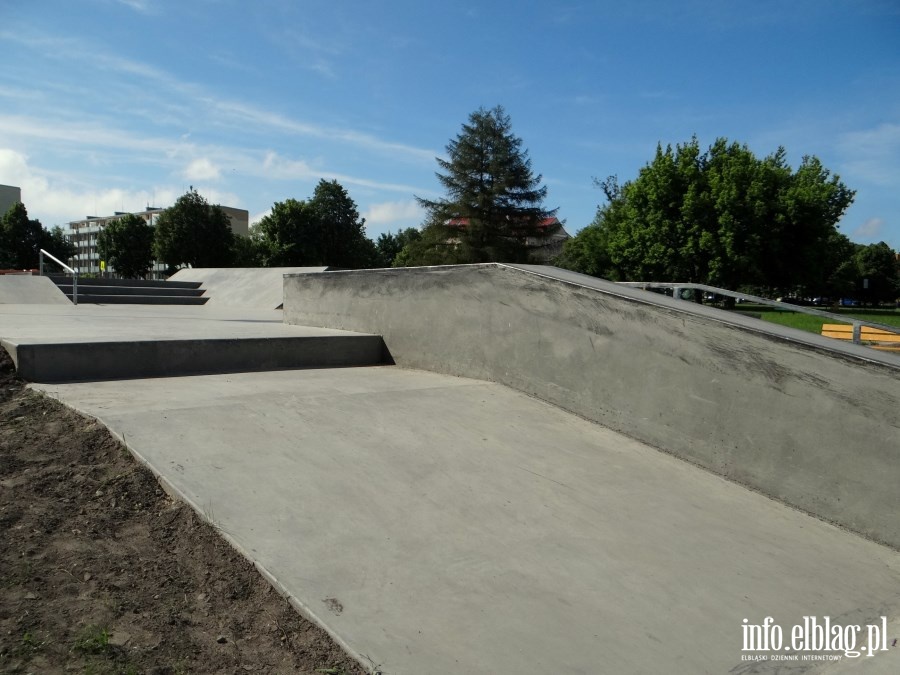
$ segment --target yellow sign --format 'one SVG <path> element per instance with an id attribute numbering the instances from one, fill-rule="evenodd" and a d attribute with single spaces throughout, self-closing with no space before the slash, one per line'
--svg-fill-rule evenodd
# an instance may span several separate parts
<path id="1" fill-rule="evenodd" d="M 105 266 L 106 268 L 105 261 L 101 260 L 100 263 L 100 269 L 101 271 L 105 271 Z"/>

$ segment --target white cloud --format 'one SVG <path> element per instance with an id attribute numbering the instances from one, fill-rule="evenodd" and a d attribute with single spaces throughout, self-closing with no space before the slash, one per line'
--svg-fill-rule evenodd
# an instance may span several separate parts
<path id="1" fill-rule="evenodd" d="M 372 204 L 363 215 L 369 225 L 386 224 L 390 225 L 399 222 L 412 221 L 421 222 L 424 217 L 425 213 L 416 201 L 412 200 L 405 201 L 394 201 Z"/>
<path id="2" fill-rule="evenodd" d="M 30 217 L 39 219 L 44 226 L 62 225 L 89 215 L 110 215 L 117 211 L 140 211 L 148 206 L 169 207 L 183 192 L 182 188 L 169 185 L 154 186 L 148 189 L 139 190 L 120 188 L 98 189 L 90 185 L 76 184 L 70 179 L 31 166 L 26 155 L 7 148 L 0 148 L 0 183 L 18 186 L 22 191 L 22 200 L 28 210 Z M 240 198 L 232 193 L 205 188 L 197 188 L 199 193 L 211 203 L 237 207 L 241 206 Z"/>
<path id="3" fill-rule="evenodd" d="M 336 180 L 343 185 L 351 185 L 389 191 L 421 194 L 429 192 L 409 185 L 380 182 L 348 175 L 314 168 L 304 160 L 293 160 L 282 157 L 273 151 L 268 151 L 265 156 L 260 166 L 262 177 L 284 180 L 316 180 L 321 179 Z M 247 167 L 248 171 L 252 171 L 251 167 Z"/>
<path id="4" fill-rule="evenodd" d="M 852 233 L 853 238 L 875 239 L 879 237 L 885 224 L 883 218 L 873 217 L 875 218 L 870 218 L 858 226 Z"/>
<path id="5" fill-rule="evenodd" d="M 250 214 L 249 221 L 250 225 L 257 223 L 264 218 L 268 216 L 272 213 L 272 207 L 262 212 L 254 215 Z"/>
<path id="6" fill-rule="evenodd" d="M 61 59 L 82 61 L 97 69 L 128 75 L 130 85 L 137 79 L 149 80 L 155 91 L 162 89 L 166 93 L 157 97 L 166 100 L 178 93 L 189 107 L 188 118 L 204 117 L 208 122 L 261 130 L 287 132 L 298 135 L 333 140 L 396 157 L 401 156 L 415 160 L 433 162 L 436 155 L 434 151 L 381 139 L 370 134 L 350 129 L 335 128 L 298 120 L 257 107 L 249 103 L 216 97 L 200 85 L 180 79 L 157 67 L 113 54 L 96 45 L 86 48 L 82 42 L 72 38 L 30 34 L 17 34 L 0 30 L 0 39 L 10 41 L 46 55 L 52 55 Z M 133 8 L 153 9 L 147 0 L 125 0 Z M 316 64 L 313 68 L 327 71 L 327 64 Z"/>
<path id="7" fill-rule="evenodd" d="M 845 173 L 881 186 L 893 186 L 900 182 L 900 124 L 885 123 L 874 128 L 845 134 L 838 140 L 838 148 L 844 160 Z"/>
<path id="8" fill-rule="evenodd" d="M 244 103 L 224 100 L 207 99 L 208 103 L 221 115 L 244 127 L 256 128 L 265 127 L 278 131 L 319 138 L 343 141 L 350 144 L 395 155 L 400 154 L 419 160 L 433 162 L 437 153 L 430 150 L 382 140 L 371 135 L 351 130 L 331 128 L 300 121 Z"/>
<path id="9" fill-rule="evenodd" d="M 268 178 L 287 180 L 309 180 L 321 175 L 320 173 L 312 169 L 308 163 L 302 160 L 291 160 L 280 156 L 273 151 L 267 151 L 261 165 L 262 175 Z"/>
<path id="10" fill-rule="evenodd" d="M 124 5 L 140 13 L 151 13 L 151 6 L 148 0 L 117 0 L 119 4 Z"/>
<path id="11" fill-rule="evenodd" d="M 190 162 L 182 174 L 185 179 L 194 181 L 213 180 L 218 180 L 221 176 L 220 168 L 207 158 L 199 158 Z"/>
<path id="12" fill-rule="evenodd" d="M 162 139 L 143 138 L 98 125 L 71 123 L 61 120 L 48 120 L 43 121 L 16 116 L 0 115 L 0 126 L 7 136 L 22 136 L 82 146 L 101 147 L 132 151 L 174 151 L 179 144 Z"/>

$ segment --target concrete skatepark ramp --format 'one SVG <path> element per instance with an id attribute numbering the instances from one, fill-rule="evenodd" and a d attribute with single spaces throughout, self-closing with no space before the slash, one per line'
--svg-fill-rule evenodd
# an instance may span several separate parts
<path id="1" fill-rule="evenodd" d="M 34 304 L 71 305 L 71 302 L 49 278 L 40 276 L 4 274 L 0 276 L 0 304 Z"/>
<path id="2" fill-rule="evenodd" d="M 892 640 L 900 632 L 900 554 L 808 516 L 610 430 L 498 384 L 400 368 L 348 368 L 43 386 L 49 394 L 103 421 L 181 496 L 207 517 L 301 609 L 335 635 L 363 663 L 387 675 L 482 673 L 524 674 L 799 673 L 820 664 L 742 661 L 742 622 L 774 617 L 787 633 L 806 616 L 831 617 L 834 624 L 874 625 L 886 616 Z M 858 663 L 869 672 L 900 673 L 900 648 Z M 780 652 L 798 660 L 802 652 Z"/>
<path id="3" fill-rule="evenodd" d="M 195 268 L 178 270 L 168 281 L 183 282 L 200 282 L 209 299 L 208 304 L 215 307 L 226 307 L 279 310 L 283 303 L 283 278 L 286 273 L 312 273 L 326 271 L 328 267 L 282 267 L 280 268 Z"/>
<path id="4" fill-rule="evenodd" d="M 895 547 L 900 547 L 900 358 L 756 320 L 549 267 L 489 264 L 415 269 L 349 271 L 285 277 L 285 322 L 381 334 L 397 365 L 499 382 L 564 408 L 807 511 Z"/>
<path id="5" fill-rule="evenodd" d="M 82 341 L 96 363 L 110 343 L 166 352 L 167 341 L 197 341 L 204 352 L 217 352 L 216 338 L 235 340 L 314 336 L 374 339 L 404 368 L 332 367 L 185 376 L 190 358 L 178 363 L 178 378 L 105 379 L 140 375 L 123 360 L 93 381 L 33 386 L 106 424 L 176 494 L 217 527 L 297 608 L 331 632 L 361 662 L 380 673 L 713 673 L 900 672 L 900 648 L 857 659 L 830 650 L 844 661 L 800 663 L 802 648 L 748 652 L 743 630 L 772 616 L 787 636 L 810 615 L 844 626 L 886 625 L 889 639 L 900 638 L 900 555 L 897 551 L 898 359 L 811 335 L 766 331 L 754 321 L 543 267 L 486 266 L 305 274 L 285 280 L 285 312 L 211 307 L 90 307 L 0 306 L 0 337 L 7 348 L 38 347 L 35 363 Z M 822 521 L 831 520 L 892 545 L 893 549 Z M 759 493 L 799 506 L 815 518 Z"/>
<path id="6" fill-rule="evenodd" d="M 229 308 L 259 310 L 277 310 L 283 306 L 283 276 L 288 273 L 311 273 L 325 271 L 328 267 L 284 267 L 280 268 L 197 268 L 180 270 L 166 281 L 95 278 L 81 278 L 78 285 L 79 304 L 211 305 L 216 308 Z M 72 295 L 73 285 L 71 277 L 56 275 L 41 277 L 26 275 L 0 275 L 0 304 L 65 304 Z"/>

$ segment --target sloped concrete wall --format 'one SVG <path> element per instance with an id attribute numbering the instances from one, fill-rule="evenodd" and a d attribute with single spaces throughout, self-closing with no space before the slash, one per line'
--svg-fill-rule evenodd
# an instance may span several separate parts
<path id="1" fill-rule="evenodd" d="M 900 358 L 853 345 L 837 346 L 826 339 L 595 279 L 546 267 L 482 265 L 472 266 L 337 272 L 285 277 L 285 322 L 381 334 L 397 365 L 501 382 L 653 445 L 818 516 L 900 549 Z"/>
<path id="2" fill-rule="evenodd" d="M 200 282 L 208 297 L 207 306 L 265 309 L 279 309 L 283 301 L 283 275 L 287 273 L 309 273 L 325 271 L 328 267 L 282 267 L 280 268 L 193 268 L 180 270 L 170 277 L 169 281 L 181 281 Z"/>
<path id="3" fill-rule="evenodd" d="M 70 299 L 47 277 L 27 275 L 0 275 L 0 304 L 72 304 Z"/>

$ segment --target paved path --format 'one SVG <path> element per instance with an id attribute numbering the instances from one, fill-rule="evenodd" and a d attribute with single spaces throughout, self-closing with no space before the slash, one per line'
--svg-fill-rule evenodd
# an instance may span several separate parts
<path id="1" fill-rule="evenodd" d="M 800 673 L 815 663 L 742 662 L 742 619 L 759 624 L 769 615 L 788 630 L 810 615 L 845 625 L 874 623 L 887 615 L 892 638 L 900 638 L 900 554 L 802 514 L 628 438 L 499 385 L 389 367 L 293 371 L 40 386 L 44 391 L 107 423 L 141 457 L 355 653 L 393 673 Z M 900 673 L 899 649 L 825 668 Z"/>

